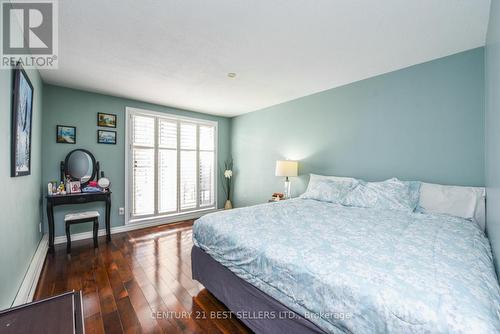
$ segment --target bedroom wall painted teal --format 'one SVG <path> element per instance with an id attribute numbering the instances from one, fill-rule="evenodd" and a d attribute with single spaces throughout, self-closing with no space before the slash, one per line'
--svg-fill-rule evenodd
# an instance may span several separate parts
<path id="1" fill-rule="evenodd" d="M 282 179 L 274 176 L 275 160 L 287 158 L 299 160 L 299 178 L 292 178 L 292 192 L 296 196 L 305 190 L 309 173 L 360 177 L 369 180 L 381 180 L 395 176 L 403 179 L 462 185 L 484 186 L 484 48 L 478 48 L 315 94 L 233 118 L 231 142 L 236 171 L 234 201 L 237 206 L 242 206 L 265 202 L 274 192 L 282 190 Z"/>
<path id="2" fill-rule="evenodd" d="M 0 210 L 1 214 L 0 229 L 0 309 L 8 308 L 12 304 L 41 238 L 39 231 L 39 223 L 41 219 L 41 184 L 42 150 L 41 142 L 42 130 L 42 107 L 43 85 L 39 73 L 35 70 L 26 70 L 34 89 L 33 101 L 31 175 L 14 178 L 10 178 L 11 126 L 12 90 L 13 72 L 9 70 L 0 70 L 0 155 L 2 163 L 0 165 L 0 180 L 2 187 L 0 194 Z"/>
<path id="3" fill-rule="evenodd" d="M 223 162 L 230 154 L 229 140 L 231 123 L 229 118 L 213 116 L 116 97 L 50 85 L 46 85 L 44 91 L 43 143 L 44 150 L 43 171 L 43 183 L 59 179 L 59 164 L 72 149 L 83 148 L 92 152 L 100 163 L 101 169 L 112 180 L 112 203 L 111 226 L 119 226 L 124 224 L 124 216 L 118 216 L 118 208 L 125 206 L 125 189 L 124 185 L 125 177 L 125 110 L 127 106 L 180 115 L 218 121 L 218 137 L 219 148 L 218 155 L 219 163 Z M 97 112 L 111 113 L 118 115 L 117 135 L 118 145 L 97 144 Z M 64 235 L 63 215 L 69 211 L 82 210 L 99 207 L 99 203 L 86 205 L 59 207 L 55 209 L 56 236 Z M 56 128 L 58 124 L 77 127 L 77 144 L 73 145 L 56 143 Z M 90 231 L 90 224 L 72 226 L 72 233 Z M 219 205 L 223 207 L 223 190 L 219 187 Z M 100 228 L 104 228 L 104 220 L 100 219 Z M 103 218 L 104 210 L 100 209 Z M 43 219 L 46 225 L 46 214 Z"/>
<path id="4" fill-rule="evenodd" d="M 490 16 L 485 56 L 486 98 L 485 154 L 486 179 L 487 195 L 487 231 L 493 250 L 497 272 L 500 273 L 500 1 L 494 0 L 491 3 Z"/>

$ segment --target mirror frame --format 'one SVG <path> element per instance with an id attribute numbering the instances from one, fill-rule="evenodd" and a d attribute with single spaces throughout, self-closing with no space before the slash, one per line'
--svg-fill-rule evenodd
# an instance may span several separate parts
<path id="1" fill-rule="evenodd" d="M 66 175 L 70 175 L 68 169 L 68 163 L 71 155 L 75 152 L 81 151 L 89 155 L 92 161 L 93 167 L 92 174 L 90 178 L 87 182 L 83 183 L 81 183 L 82 188 L 88 185 L 89 182 L 94 180 L 98 177 L 99 173 L 99 162 L 97 162 L 94 156 L 90 151 L 83 149 L 77 149 L 70 151 L 66 156 L 65 160 L 61 162 L 61 167 L 60 165 L 61 173 L 61 182 L 64 182 L 64 179 Z"/>

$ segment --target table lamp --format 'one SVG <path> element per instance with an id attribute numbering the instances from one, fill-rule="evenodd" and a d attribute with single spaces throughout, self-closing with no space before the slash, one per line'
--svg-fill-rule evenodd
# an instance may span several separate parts
<path id="1" fill-rule="evenodd" d="M 285 198 L 290 198 L 291 194 L 291 182 L 289 181 L 289 177 L 298 176 L 298 162 L 289 160 L 277 160 L 276 163 L 275 176 L 285 177 L 285 185 L 284 192 Z"/>

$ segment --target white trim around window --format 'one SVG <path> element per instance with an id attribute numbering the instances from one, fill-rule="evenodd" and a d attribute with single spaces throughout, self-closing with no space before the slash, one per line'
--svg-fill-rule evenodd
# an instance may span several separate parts
<path id="1" fill-rule="evenodd" d="M 132 224 L 165 220 L 177 216 L 181 217 L 189 213 L 199 213 L 210 212 L 218 208 L 218 157 L 218 122 L 135 108 L 126 107 L 125 163 L 125 225 Z M 137 171 L 137 160 L 132 156 L 142 150 L 144 152 L 149 151 L 149 162 L 154 165 L 154 175 L 147 182 L 154 185 L 154 207 L 149 208 L 147 213 L 137 214 L 134 204 L 135 191 L 134 178 L 134 170 L 137 178 L 141 178 Z M 160 194 L 159 186 L 160 151 L 164 153 L 169 150 L 170 158 L 176 155 L 176 203 L 173 210 L 160 212 L 159 208 Z M 194 152 L 196 162 L 194 171 L 190 171 L 196 180 L 195 203 L 181 203 L 181 193 L 183 193 L 184 202 L 186 197 L 180 188 L 181 180 L 181 157 L 182 153 L 193 158 L 193 154 L 189 152 Z M 200 177 L 200 153 L 208 157 L 209 165 L 213 155 L 213 174 L 210 174 L 211 184 L 210 194 L 213 198 L 208 205 L 203 205 L 200 193 L 201 184 Z M 134 140 L 134 119 L 147 120 L 154 134 L 154 140 L 150 137 L 150 142 L 143 144 L 137 144 L 137 140 Z M 169 123 L 171 131 L 175 130 L 176 144 L 167 149 L 159 144 L 160 133 L 159 124 Z M 188 148 L 181 147 L 181 126 L 194 128 L 196 135 L 187 138 L 195 141 L 195 146 Z M 214 144 L 213 149 L 200 147 L 200 128 L 211 132 L 213 127 Z M 151 122 L 154 118 L 154 128 Z"/>

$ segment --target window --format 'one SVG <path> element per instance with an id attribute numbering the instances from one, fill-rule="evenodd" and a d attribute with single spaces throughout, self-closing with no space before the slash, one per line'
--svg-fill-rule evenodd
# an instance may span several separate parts
<path id="1" fill-rule="evenodd" d="M 127 163 L 128 175 L 128 198 L 129 218 L 133 221 L 207 209 L 212 209 L 216 207 L 216 144 L 217 124 L 213 122 L 127 108 L 128 116 L 128 159 Z"/>

